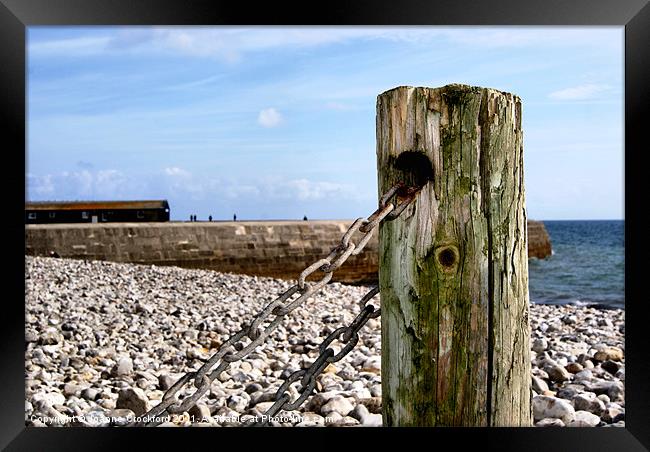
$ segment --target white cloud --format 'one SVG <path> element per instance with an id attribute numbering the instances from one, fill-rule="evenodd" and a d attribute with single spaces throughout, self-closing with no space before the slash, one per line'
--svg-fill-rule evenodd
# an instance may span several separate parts
<path id="1" fill-rule="evenodd" d="M 198 200 L 214 198 L 223 198 L 261 202 L 276 200 L 307 201 L 342 199 L 359 199 L 359 190 L 352 185 L 325 181 L 314 181 L 304 178 L 299 179 L 265 178 L 253 181 L 210 176 L 195 176 L 188 171 L 178 167 L 168 167 L 160 172 L 143 175 L 127 174 L 117 170 L 109 169 L 94 171 L 84 170 L 41 175 L 27 174 L 28 197 L 32 200 L 100 200 L 120 199 L 177 197 Z"/>
<path id="2" fill-rule="evenodd" d="M 95 173 L 94 178 L 90 183 L 91 189 L 91 193 L 98 197 L 107 196 L 110 200 L 114 195 L 123 196 L 125 192 L 123 187 L 127 186 L 127 177 L 119 171 L 115 170 L 101 170 Z M 87 169 L 85 172 L 91 178 L 93 177 Z"/>
<path id="3" fill-rule="evenodd" d="M 164 169 L 164 173 L 169 176 L 187 177 L 191 177 L 191 173 L 185 170 L 178 167 L 169 167 Z"/>
<path id="4" fill-rule="evenodd" d="M 240 60 L 240 54 L 237 49 L 236 42 L 231 42 L 228 38 L 227 32 L 223 33 L 216 33 L 204 30 L 162 29 L 158 29 L 153 31 L 152 41 L 155 46 L 174 51 L 174 52 L 196 57 L 216 57 L 232 64 Z"/>
<path id="5" fill-rule="evenodd" d="M 268 128 L 275 127 L 279 125 L 283 122 L 283 118 L 281 114 L 274 108 L 266 108 L 268 109 L 261 110 L 258 116 L 258 123 L 262 126 Z"/>
<path id="6" fill-rule="evenodd" d="M 82 37 L 45 41 L 30 42 L 29 53 L 50 56 L 83 56 L 107 53 L 137 53 L 168 52 L 200 58 L 215 58 L 230 63 L 238 62 L 247 53 L 284 48 L 307 48 L 360 40 L 380 40 L 418 44 L 436 41 L 443 41 L 480 48 L 510 47 L 526 47 L 538 45 L 565 46 L 569 43 L 575 46 L 593 46 L 594 35 L 612 32 L 606 28 L 587 31 L 575 28 L 549 31 L 544 28 L 525 28 L 509 27 L 497 28 L 466 27 L 460 28 L 438 27 L 355 27 L 209 27 L 164 27 L 128 29 L 97 37 Z M 614 39 L 611 45 L 619 45 Z"/>
<path id="7" fill-rule="evenodd" d="M 157 44 L 188 55 L 204 57 L 217 57 L 236 62 L 245 53 L 291 47 L 296 48 L 304 48 L 328 45 L 358 40 L 379 40 L 420 44 L 443 40 L 463 45 L 485 48 L 506 47 L 525 47 L 537 45 L 557 45 L 566 46 L 568 42 L 577 45 L 593 45 L 593 34 L 612 33 L 606 28 L 588 31 L 578 28 L 559 30 L 554 30 L 551 34 L 547 28 L 517 27 L 488 28 L 476 27 L 466 27 L 458 28 L 421 26 L 401 27 L 370 27 L 366 26 L 344 27 L 333 27 L 253 27 L 224 27 L 189 29 L 185 28 L 158 28 L 153 31 L 153 39 Z"/>
<path id="8" fill-rule="evenodd" d="M 264 51 L 281 48 L 302 48 L 319 46 L 348 41 L 353 39 L 376 38 L 393 34 L 387 30 L 364 27 L 348 28 L 335 27 L 321 28 L 286 27 L 278 28 L 223 27 L 192 29 L 184 29 L 176 28 L 158 28 L 153 30 L 152 39 L 153 44 L 160 48 L 195 57 L 214 57 L 230 63 L 238 62 L 245 53 Z"/>
<path id="9" fill-rule="evenodd" d="M 31 197 L 32 192 L 38 198 L 52 196 L 55 188 L 52 180 L 52 176 L 48 175 L 40 176 L 31 174 L 27 174 L 27 194 Z"/>
<path id="10" fill-rule="evenodd" d="M 212 84 L 222 79 L 224 75 L 217 75 L 213 76 L 207 77 L 201 79 L 169 86 L 160 89 L 169 91 L 178 90 L 182 90 L 194 88 Z"/>
<path id="11" fill-rule="evenodd" d="M 212 180 L 199 177 L 195 177 L 192 173 L 179 167 L 166 167 L 162 172 L 166 176 L 161 180 L 156 180 L 155 175 L 149 182 L 149 190 L 155 193 L 160 193 L 156 196 L 189 197 L 195 200 L 203 198 L 213 187 Z"/>
<path id="12" fill-rule="evenodd" d="M 259 187 L 254 185 L 238 184 L 219 184 L 222 188 L 226 197 L 230 199 L 252 198 L 252 199 L 260 197 L 263 193 Z"/>
<path id="13" fill-rule="evenodd" d="M 165 169 L 165 174 L 170 176 L 165 185 L 159 187 L 159 191 L 176 195 L 186 195 L 196 199 L 226 198 L 231 200 L 244 201 L 254 201 L 262 205 L 271 201 L 313 201 L 329 199 L 358 199 L 360 195 L 353 185 L 324 181 L 313 181 L 305 178 L 295 179 L 285 179 L 277 177 L 270 177 L 253 180 L 245 180 L 238 178 L 225 178 L 221 176 L 193 175 L 186 171 L 174 167 Z"/>
<path id="14" fill-rule="evenodd" d="M 66 171 L 56 174 L 35 175 L 27 174 L 28 185 L 27 190 L 32 200 L 77 200 L 84 199 L 91 200 L 126 199 L 138 186 L 137 181 L 130 179 L 122 172 L 111 169 L 93 171 L 83 170 L 70 172 Z"/>
<path id="15" fill-rule="evenodd" d="M 310 201 L 336 197 L 349 198 L 354 197 L 354 189 L 350 185 L 327 182 L 315 182 L 305 179 L 289 180 L 284 186 L 286 187 L 285 191 L 291 196 L 303 201 L 310 200 Z"/>
<path id="16" fill-rule="evenodd" d="M 209 215 L 222 219 L 229 218 L 235 211 L 240 218 L 302 218 L 303 214 L 320 217 L 351 217 L 358 214 L 355 209 L 362 203 L 367 203 L 362 211 L 370 211 L 376 203 L 374 189 L 370 197 L 359 187 L 351 184 L 302 178 L 286 178 L 275 176 L 253 179 L 207 174 L 194 174 L 175 166 L 145 173 L 123 173 L 117 170 L 60 172 L 55 174 L 27 174 L 27 192 L 29 201 L 166 199 L 172 207 L 172 219 L 185 219 L 191 214 L 196 214 L 205 219 Z"/>
<path id="17" fill-rule="evenodd" d="M 552 92 L 548 95 L 549 98 L 557 100 L 587 100 L 596 98 L 600 94 L 609 90 L 611 88 L 607 85 L 590 83 L 559 90 Z"/>
<path id="18" fill-rule="evenodd" d="M 142 198 L 163 198 L 177 194 L 182 197 L 200 198 L 213 187 L 208 180 L 195 179 L 189 171 L 174 166 L 166 168 L 161 171 L 147 174 L 132 174 L 113 169 L 105 169 L 93 171 L 87 169 L 40 175 L 27 174 L 27 192 L 31 200 L 120 200 Z"/>
<path id="19" fill-rule="evenodd" d="M 237 189 L 235 197 L 245 197 L 249 196 L 262 197 L 268 200 L 301 201 L 313 201 L 329 199 L 330 200 L 337 199 L 356 200 L 360 198 L 359 189 L 353 186 L 354 185 L 324 181 L 313 181 L 305 178 L 297 179 L 284 179 L 276 177 L 262 179 L 248 185 L 233 181 L 229 184 L 223 185 L 234 185 L 234 187 L 247 187 L 246 191 Z M 232 193 L 236 192 L 232 189 L 228 190 Z"/>
<path id="20" fill-rule="evenodd" d="M 30 43 L 28 49 L 30 56 L 68 55 L 79 56 L 86 56 L 98 54 L 106 51 L 113 38 L 109 36 L 100 36 L 98 37 L 81 37 L 38 42 Z"/>

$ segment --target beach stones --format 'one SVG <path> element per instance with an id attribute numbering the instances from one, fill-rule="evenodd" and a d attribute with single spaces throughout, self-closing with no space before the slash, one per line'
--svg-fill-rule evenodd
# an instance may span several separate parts
<path id="1" fill-rule="evenodd" d="M 563 382 L 568 380 L 571 378 L 571 374 L 561 365 L 549 359 L 544 365 L 543 370 L 548 374 L 551 381 L 556 382 Z"/>
<path id="2" fill-rule="evenodd" d="M 64 385 L 63 390 L 63 395 L 67 397 L 79 395 L 82 389 L 80 386 L 70 382 L 69 382 Z"/>
<path id="3" fill-rule="evenodd" d="M 103 412 L 114 426 L 127 425 L 129 417 L 140 415 L 160 402 L 165 392 L 188 371 L 196 370 L 229 338 L 278 295 L 293 285 L 291 281 L 186 269 L 26 256 L 25 374 L 26 412 L 43 418 L 52 414 L 52 422 L 26 420 L 27 425 L 70 425 L 74 415 Z M 536 426 L 595 425 L 594 415 L 601 419 L 597 425 L 625 426 L 625 399 L 624 310 L 569 306 L 531 305 L 531 382 Z M 266 412 L 275 402 L 276 393 L 284 378 L 315 361 L 326 333 L 352 321 L 359 311 L 358 301 L 369 288 L 331 283 L 283 320 L 269 338 L 242 361 L 235 362 L 219 374 L 196 405 L 168 425 L 231 426 Z M 273 421 L 272 426 L 381 426 L 381 320 L 369 321 L 359 332 L 359 344 L 343 359 L 327 366 L 317 378 L 314 393 L 294 413 L 296 420 Z M 191 379 L 178 390 L 180 400 L 196 390 Z M 288 388 L 292 401 L 298 397 L 299 382 Z"/>
<path id="4" fill-rule="evenodd" d="M 540 427 L 563 427 L 566 425 L 565 424 L 562 420 L 554 418 L 545 418 L 540 420 L 535 423 L 535 426 Z"/>
<path id="5" fill-rule="evenodd" d="M 600 417 L 596 415 L 586 411 L 576 411 L 574 417 L 572 421 L 566 424 L 567 427 L 593 427 L 597 426 L 600 422 Z"/>
<path id="6" fill-rule="evenodd" d="M 110 420 L 112 426 L 125 426 L 132 422 L 135 416 L 134 412 L 128 409 L 113 409 L 107 413 Z"/>
<path id="7" fill-rule="evenodd" d="M 562 322 L 567 325 L 573 325 L 577 323 L 579 321 L 578 320 L 577 316 L 570 314 L 562 317 Z"/>
<path id="8" fill-rule="evenodd" d="M 575 411 L 571 403 L 565 400 L 550 396 L 539 395 L 534 397 L 532 403 L 534 419 L 537 420 L 541 420 L 547 418 L 554 418 L 562 420 L 566 424 L 572 421 L 575 417 Z"/>
<path id="9" fill-rule="evenodd" d="M 32 331 L 26 331 L 25 336 L 25 342 L 30 343 L 36 342 L 39 340 L 39 336 L 36 332 Z"/>
<path id="10" fill-rule="evenodd" d="M 128 409 L 134 412 L 138 416 L 143 414 L 149 410 L 149 401 L 143 390 L 136 388 L 127 388 L 119 391 L 118 398 L 116 404 L 116 408 Z"/>
<path id="11" fill-rule="evenodd" d="M 381 357 L 379 356 L 373 356 L 364 361 L 362 367 L 362 371 L 364 371 L 376 373 L 380 373 L 381 369 Z"/>
<path id="12" fill-rule="evenodd" d="M 602 362 L 609 360 L 616 361 L 621 361 L 624 357 L 623 351 L 617 347 L 608 347 L 604 349 L 595 353 L 593 358 Z"/>
<path id="13" fill-rule="evenodd" d="M 576 373 L 574 376 L 573 381 L 577 383 L 588 382 L 592 380 L 593 376 L 593 372 L 589 369 L 585 369 Z"/>
<path id="14" fill-rule="evenodd" d="M 621 366 L 620 362 L 612 361 L 614 360 L 607 360 L 601 363 L 601 367 L 611 374 L 614 375 L 618 372 L 621 367 Z"/>
<path id="15" fill-rule="evenodd" d="M 573 399 L 573 404 L 575 409 L 578 410 L 587 411 L 598 416 L 600 416 L 605 410 L 605 403 L 601 400 L 593 393 L 585 392 L 576 395 Z"/>
<path id="16" fill-rule="evenodd" d="M 80 394 L 82 398 L 93 401 L 96 400 L 100 393 L 99 389 L 93 388 L 86 388 L 82 390 Z"/>
<path id="17" fill-rule="evenodd" d="M 48 328 L 39 336 L 39 343 L 42 345 L 53 345 L 58 344 L 63 341 L 63 337 L 56 328 Z"/>
<path id="18" fill-rule="evenodd" d="M 163 374 L 158 376 L 158 386 L 160 389 L 165 391 L 172 387 L 172 385 L 178 380 L 172 376 L 168 374 Z"/>
<path id="19" fill-rule="evenodd" d="M 86 427 L 107 427 L 111 425 L 111 420 L 103 410 L 96 409 L 87 413 L 82 416 L 78 417 L 75 425 Z"/>
<path id="20" fill-rule="evenodd" d="M 233 395 L 235 394 L 229 396 L 226 402 L 228 407 L 234 411 L 239 412 L 243 412 L 248 405 L 251 400 L 250 396 L 244 392 L 240 395 Z"/>
<path id="21" fill-rule="evenodd" d="M 547 383 L 541 378 L 534 376 L 532 376 L 532 389 L 538 393 L 542 394 L 543 393 L 547 391 L 549 391 L 549 387 Z"/>
<path id="22" fill-rule="evenodd" d="M 608 423 L 615 423 L 619 421 L 624 420 L 625 416 L 625 409 L 620 405 L 616 403 L 607 403 L 605 408 L 601 414 L 602 420 Z"/>
<path id="23" fill-rule="evenodd" d="M 296 427 L 317 427 L 324 426 L 325 422 L 324 417 L 318 414 L 311 412 L 302 413 L 302 421 L 296 424 Z"/>
<path id="24" fill-rule="evenodd" d="M 210 408 L 204 403 L 198 403 L 192 407 L 188 410 L 188 414 L 189 414 L 191 418 L 197 422 L 210 418 L 211 414 Z"/>
<path id="25" fill-rule="evenodd" d="M 537 353 L 541 353 L 545 351 L 548 347 L 548 341 L 544 338 L 538 338 L 533 341 L 532 340 L 532 345 L 531 349 Z"/>
<path id="26" fill-rule="evenodd" d="M 329 400 L 326 404 L 322 406 L 320 410 L 321 414 L 326 416 L 334 412 L 338 413 L 342 416 L 346 416 L 354 409 L 354 405 L 346 398 L 341 396 L 335 396 Z"/>
<path id="27" fill-rule="evenodd" d="M 623 383 L 619 381 L 613 381 L 607 390 L 607 394 L 611 401 L 616 402 L 624 402 L 624 397 L 625 391 Z"/>
<path id="28" fill-rule="evenodd" d="M 382 417 L 380 414 L 376 414 L 370 413 L 366 406 L 362 404 L 358 404 L 350 414 L 350 416 L 360 421 L 361 424 L 365 426 L 382 426 Z"/>
<path id="29" fill-rule="evenodd" d="M 111 372 L 114 377 L 121 377 L 129 375 L 133 372 L 133 361 L 128 357 L 121 357 L 113 368 Z"/>
<path id="30" fill-rule="evenodd" d="M 565 367 L 567 371 L 573 374 L 577 374 L 583 370 L 583 366 L 580 364 L 576 362 L 570 362 L 572 363 L 568 363 Z"/>
<path id="31" fill-rule="evenodd" d="M 40 403 L 38 402 L 44 403 L 51 406 L 56 405 L 65 405 L 66 397 L 62 394 L 58 392 L 41 392 L 33 395 L 30 402 L 36 403 Z"/>

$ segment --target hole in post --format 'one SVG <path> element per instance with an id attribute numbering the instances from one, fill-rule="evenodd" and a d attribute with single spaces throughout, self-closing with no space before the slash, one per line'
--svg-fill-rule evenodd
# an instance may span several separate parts
<path id="1" fill-rule="evenodd" d="M 439 264 L 443 269 L 448 270 L 453 270 L 456 266 L 458 262 L 458 253 L 454 246 L 444 246 L 436 251 L 436 258 Z"/>
<path id="2" fill-rule="evenodd" d="M 446 250 L 441 251 L 438 257 L 439 261 L 443 266 L 448 267 L 452 266 L 454 264 L 455 260 L 455 255 L 452 250 L 448 249 L 444 249 Z"/>
<path id="3" fill-rule="evenodd" d="M 428 182 L 434 179 L 434 171 L 432 163 L 426 155 L 421 152 L 411 151 L 407 151 L 402 153 L 394 160 L 393 167 L 401 173 L 401 177 L 399 179 L 403 181 L 406 187 L 412 187 L 421 188 Z"/>

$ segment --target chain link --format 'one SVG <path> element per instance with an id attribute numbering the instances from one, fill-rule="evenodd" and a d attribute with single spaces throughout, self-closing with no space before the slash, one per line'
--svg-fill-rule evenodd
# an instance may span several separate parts
<path id="1" fill-rule="evenodd" d="M 188 372 L 165 392 L 160 403 L 142 416 L 140 422 L 129 424 L 133 426 L 156 426 L 163 422 L 165 414 L 178 414 L 188 411 L 210 387 L 215 378 L 228 367 L 230 363 L 244 358 L 265 341 L 268 336 L 276 329 L 286 316 L 323 287 L 332 279 L 333 273 L 352 255 L 358 255 L 363 249 L 382 220 L 390 221 L 398 216 L 414 198 L 417 188 L 404 189 L 404 183 L 400 182 L 388 190 L 380 199 L 379 206 L 367 219 L 359 218 L 355 220 L 342 237 L 340 243 L 332 249 L 329 255 L 307 267 L 299 276 L 296 284 L 292 286 L 263 308 L 253 321 L 231 336 L 221 345 L 220 349 L 197 370 Z M 345 334 L 345 347 L 339 354 L 322 358 L 324 350 L 317 361 L 322 368 L 310 367 L 301 379 L 303 390 L 307 390 L 311 384 L 315 384 L 313 377 L 324 369 L 328 363 L 337 361 L 352 349 L 358 340 L 357 332 L 368 319 L 380 314 L 366 307 L 351 326 L 344 330 L 340 329 L 339 335 Z M 274 414 L 280 409 L 294 406 L 298 400 L 287 405 L 288 399 L 283 391 L 268 412 Z M 192 394 L 178 402 L 180 391 L 192 380 L 195 389 Z M 325 274 L 317 282 L 307 282 L 306 278 L 319 270 Z M 389 201 L 399 191 L 406 194 L 397 206 Z M 365 234 L 356 245 L 350 240 L 357 230 Z M 246 345 L 241 344 L 239 351 L 234 350 L 234 344 L 247 338 L 251 341 Z M 268 319 L 271 315 L 276 316 L 263 328 L 262 323 Z M 330 335 L 324 343 L 328 344 L 338 337 Z M 304 384 L 308 376 L 310 383 Z M 312 387 L 304 398 L 311 393 Z M 218 361 L 218 366 L 211 370 Z"/>
<path id="2" fill-rule="evenodd" d="M 298 409 L 311 394 L 316 386 L 316 377 L 330 364 L 341 360 L 355 347 L 359 340 L 359 332 L 369 319 L 379 317 L 380 310 L 366 303 L 379 293 L 378 286 L 370 290 L 359 302 L 362 307 L 361 311 L 350 325 L 341 327 L 329 334 L 319 346 L 319 355 L 309 368 L 296 371 L 289 375 L 277 391 L 275 395 L 275 402 L 266 412 L 261 415 L 261 420 L 254 422 L 257 418 L 253 418 L 246 426 L 266 426 L 271 418 L 281 410 L 289 411 Z M 289 386 L 299 380 L 301 386 L 298 391 L 299 395 L 294 402 L 290 402 L 291 397 L 288 393 Z M 343 345 L 337 354 L 330 346 L 339 337 Z"/>

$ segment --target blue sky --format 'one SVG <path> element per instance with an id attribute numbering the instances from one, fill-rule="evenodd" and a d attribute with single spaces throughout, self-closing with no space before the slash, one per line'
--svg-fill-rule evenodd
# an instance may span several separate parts
<path id="1" fill-rule="evenodd" d="M 623 27 L 290 27 L 28 27 L 28 137 L 26 187 L 28 200 L 169 199 L 173 219 L 185 220 L 193 213 L 201 218 L 230 219 L 235 211 L 240 219 L 353 218 L 370 214 L 376 206 L 375 96 L 398 85 L 438 87 L 453 82 L 492 87 L 519 95 L 523 103 L 525 175 L 528 216 L 534 219 L 623 219 Z"/>

